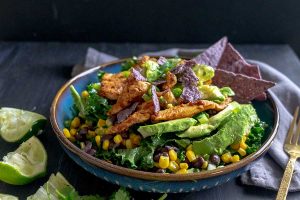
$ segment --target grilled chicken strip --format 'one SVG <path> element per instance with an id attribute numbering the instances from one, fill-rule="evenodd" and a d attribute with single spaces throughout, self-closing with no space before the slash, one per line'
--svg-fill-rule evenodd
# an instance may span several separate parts
<path id="1" fill-rule="evenodd" d="M 124 86 L 125 86 L 127 78 L 124 76 L 122 72 L 116 74 L 106 73 L 105 73 L 103 77 L 101 82 L 101 86 L 100 95 L 108 99 L 113 100 L 117 100 L 120 95 L 122 92 Z"/>
<path id="2" fill-rule="evenodd" d="M 149 102 L 145 102 L 139 106 L 138 107 L 137 111 L 135 112 L 131 115 L 125 120 L 120 123 L 115 125 L 111 127 L 108 131 L 109 134 L 114 134 L 122 132 L 127 131 L 132 125 L 145 122 L 149 120 L 151 116 L 154 112 L 154 106 L 152 101 L 147 101 Z"/>
<path id="3" fill-rule="evenodd" d="M 171 120 L 182 118 L 191 117 L 203 111 L 212 109 L 218 111 L 222 110 L 231 102 L 231 98 L 227 98 L 222 104 L 218 104 L 214 102 L 206 100 L 199 100 L 195 102 L 191 102 L 186 104 L 182 104 L 177 106 L 171 107 L 171 108 L 159 111 L 156 115 L 152 115 L 151 118 L 152 121 L 155 122 Z"/>
<path id="4" fill-rule="evenodd" d="M 167 71 L 166 79 L 166 83 L 164 83 L 162 87 L 164 89 L 162 90 L 167 90 L 172 88 L 176 85 L 177 81 L 177 79 L 176 75 L 172 74 L 174 73 L 168 72 Z"/>
<path id="5" fill-rule="evenodd" d="M 127 80 L 125 85 L 121 93 L 118 97 L 116 104 L 114 104 L 107 114 L 110 116 L 115 114 L 119 112 L 133 103 L 133 102 L 140 101 L 143 94 L 145 94 L 148 90 L 151 84 L 147 82 L 141 81 L 137 81 L 134 77 L 130 76 Z"/>

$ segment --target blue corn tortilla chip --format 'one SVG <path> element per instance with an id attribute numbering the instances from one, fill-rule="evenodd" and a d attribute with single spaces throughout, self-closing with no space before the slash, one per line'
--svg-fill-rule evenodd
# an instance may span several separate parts
<path id="1" fill-rule="evenodd" d="M 137 69 L 133 68 L 132 67 L 131 72 L 132 74 L 135 79 L 139 81 L 146 81 L 146 79 Z"/>
<path id="2" fill-rule="evenodd" d="M 231 88 L 235 93 L 234 99 L 240 103 L 248 103 L 264 92 L 268 89 L 274 86 L 275 84 L 274 82 L 268 81 L 247 76 L 242 74 L 238 74 L 220 69 L 216 69 L 215 71 L 215 75 L 213 79 L 213 84 L 219 87 L 223 87 L 227 86 Z"/>
<path id="3" fill-rule="evenodd" d="M 193 60 L 198 64 L 203 64 L 208 65 L 214 68 L 216 68 L 223 54 L 223 53 L 226 48 L 228 41 L 227 37 L 223 37 L 217 42 L 211 46 L 207 49 L 201 54 L 192 59 Z"/>
<path id="4" fill-rule="evenodd" d="M 197 64 L 194 60 L 187 60 L 189 61 L 185 61 L 185 62 L 178 65 L 170 71 L 174 74 L 180 74 L 184 72 L 187 68 L 191 68 Z"/>
<path id="5" fill-rule="evenodd" d="M 158 86 L 156 85 L 160 85 L 163 84 L 167 82 L 166 80 L 158 80 L 153 82 L 152 83 L 152 84 Z"/>
<path id="6" fill-rule="evenodd" d="M 160 66 L 161 65 L 165 64 L 167 61 L 167 59 L 166 58 L 161 56 L 160 58 L 159 56 L 159 60 L 158 58 L 157 62 Z"/>
<path id="7" fill-rule="evenodd" d="M 140 102 L 136 102 L 134 103 L 129 107 L 121 111 L 117 114 L 117 123 L 120 123 L 129 117 L 136 109 L 139 103 Z"/>
<path id="8" fill-rule="evenodd" d="M 197 85 L 199 80 L 198 78 L 192 69 L 193 68 L 186 68 L 186 70 L 181 74 L 183 75 L 179 78 L 179 82 L 180 80 L 185 86 L 188 85 Z"/>
<path id="9" fill-rule="evenodd" d="M 200 99 L 201 97 L 200 93 L 198 89 L 195 85 L 186 85 L 183 89 L 183 91 L 180 97 L 181 98 L 183 99 L 185 103 L 189 102 L 193 102 Z"/>
<path id="10" fill-rule="evenodd" d="M 160 105 L 158 97 L 156 91 L 156 87 L 153 85 L 152 84 L 151 90 L 152 94 L 152 98 L 154 107 L 154 112 L 157 113 L 160 111 Z"/>

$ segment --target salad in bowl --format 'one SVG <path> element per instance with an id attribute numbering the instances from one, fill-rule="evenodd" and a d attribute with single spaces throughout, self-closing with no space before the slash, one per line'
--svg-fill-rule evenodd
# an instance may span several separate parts
<path id="1" fill-rule="evenodd" d="M 85 90 L 79 91 L 71 84 L 70 89 L 74 102 L 72 109 L 73 117 L 65 121 L 63 132 L 65 137 L 83 151 L 93 156 L 114 164 L 128 168 L 157 173 L 182 174 L 192 173 L 216 169 L 238 162 L 248 155 L 258 150 L 262 144 L 265 130 L 268 125 L 259 118 L 251 102 L 254 99 L 261 101 L 266 100 L 266 90 L 276 84 L 272 82 L 261 79 L 258 66 L 246 62 L 240 54 L 227 42 L 227 38 L 223 38 L 198 56 L 192 59 L 141 56 L 128 59 L 123 63 L 121 72 L 113 74 L 99 70 L 98 75 L 98 81 L 87 85 Z"/>

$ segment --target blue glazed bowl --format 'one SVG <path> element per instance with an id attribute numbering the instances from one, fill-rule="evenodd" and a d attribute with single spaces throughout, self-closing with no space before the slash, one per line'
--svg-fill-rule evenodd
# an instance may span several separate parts
<path id="1" fill-rule="evenodd" d="M 73 100 L 69 90 L 71 83 L 79 91 L 83 91 L 87 84 L 98 81 L 97 74 L 99 68 L 107 72 L 115 73 L 120 71 L 121 64 L 124 60 L 117 61 L 105 64 L 100 67 L 96 67 L 84 72 L 67 82 L 58 92 L 51 106 L 51 123 L 55 133 L 67 155 L 79 165 L 90 173 L 111 183 L 119 185 L 137 190 L 151 192 L 172 193 L 198 191 L 216 186 L 226 182 L 240 175 L 249 169 L 250 165 L 254 164 L 269 148 L 277 132 L 279 118 L 279 114 L 275 103 L 270 93 L 267 92 L 268 100 L 263 102 L 254 101 L 253 104 L 260 118 L 269 125 L 266 131 L 266 135 L 262 147 L 256 152 L 244 158 L 239 162 L 231 164 L 227 166 L 213 170 L 189 174 L 161 174 L 130 169 L 112 164 L 103 160 L 94 157 L 86 153 L 77 147 L 66 138 L 62 131 L 64 127 L 64 121 L 73 117 L 71 110 L 73 104 Z"/>

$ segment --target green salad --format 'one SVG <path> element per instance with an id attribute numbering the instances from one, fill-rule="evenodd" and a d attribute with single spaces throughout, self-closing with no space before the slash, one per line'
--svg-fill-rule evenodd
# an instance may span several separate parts
<path id="1" fill-rule="evenodd" d="M 238 162 L 248 155 L 258 150 L 262 144 L 267 124 L 260 120 L 250 101 L 255 100 L 267 100 L 265 91 L 275 83 L 261 79 L 258 66 L 247 63 L 241 55 L 227 42 L 227 38 L 223 38 L 198 56 L 190 60 L 179 58 L 152 57 L 146 56 L 128 59 L 122 64 L 121 71 L 115 74 L 99 71 L 98 76 L 99 82 L 87 84 L 85 91 L 77 91 L 75 87 L 70 87 L 74 102 L 73 108 L 74 118 L 65 121 L 64 136 L 87 153 L 111 163 L 128 168 L 152 172 L 183 174 L 215 169 L 229 164 Z"/>

